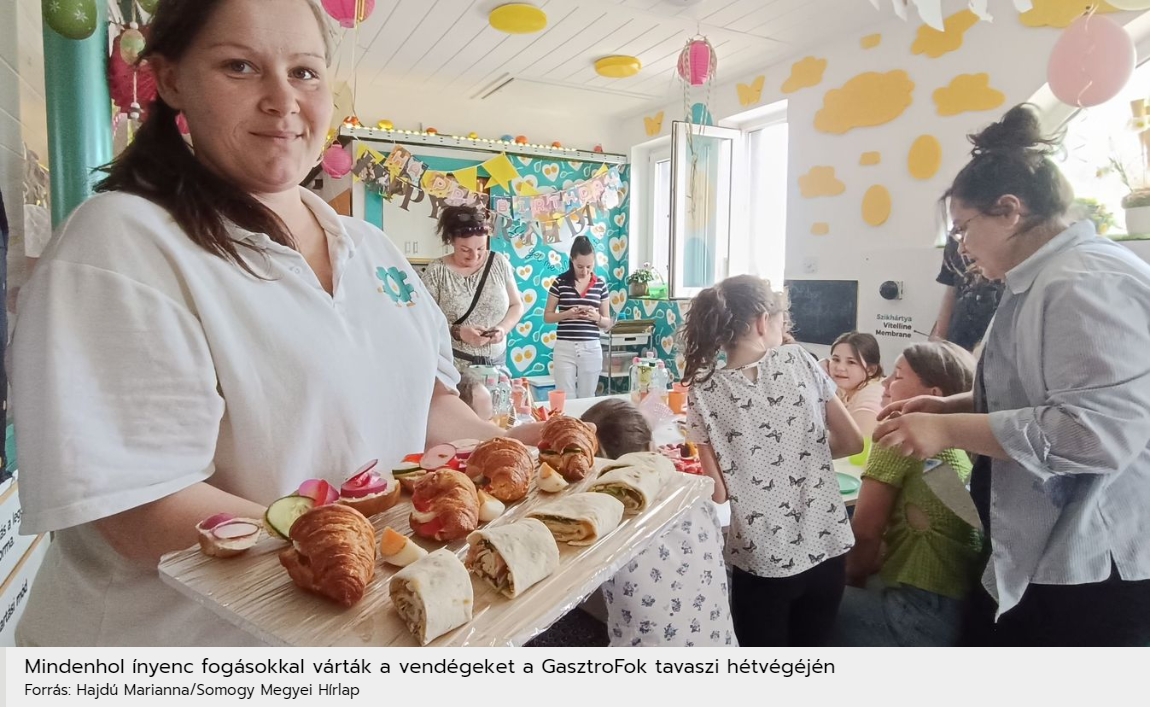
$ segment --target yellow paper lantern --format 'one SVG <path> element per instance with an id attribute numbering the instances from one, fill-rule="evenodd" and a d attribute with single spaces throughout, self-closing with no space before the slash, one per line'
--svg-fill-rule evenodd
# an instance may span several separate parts
<path id="1" fill-rule="evenodd" d="M 624 55 L 602 57 L 596 61 L 594 66 L 597 74 L 606 78 L 627 78 L 636 75 L 642 69 L 642 63 L 637 57 Z"/>
<path id="2" fill-rule="evenodd" d="M 541 31 L 547 26 L 547 15 L 539 8 L 527 3 L 509 3 L 495 8 L 489 14 L 489 23 L 491 27 L 499 31 L 511 34 L 529 34 Z"/>

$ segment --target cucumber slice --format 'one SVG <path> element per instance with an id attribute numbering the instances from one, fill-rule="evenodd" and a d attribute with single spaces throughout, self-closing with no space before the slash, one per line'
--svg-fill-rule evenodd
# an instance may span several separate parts
<path id="1" fill-rule="evenodd" d="M 315 500 L 301 495 L 290 495 L 276 500 L 267 509 L 264 519 L 265 525 L 270 532 L 284 540 L 290 540 L 290 529 L 297 519 L 315 506 Z"/>
<path id="2" fill-rule="evenodd" d="M 407 463 L 405 462 L 396 467 L 392 471 L 393 477 L 397 477 L 426 472 L 418 463 Z"/>

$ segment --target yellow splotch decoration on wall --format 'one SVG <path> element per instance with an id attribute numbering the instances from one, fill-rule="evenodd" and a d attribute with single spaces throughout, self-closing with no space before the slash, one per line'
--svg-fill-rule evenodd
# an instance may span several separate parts
<path id="1" fill-rule="evenodd" d="M 781 91 L 785 93 L 792 93 L 801 89 L 818 85 L 822 80 L 827 64 L 827 60 L 808 56 L 792 65 L 791 72 L 789 76 L 781 86 Z"/>
<path id="2" fill-rule="evenodd" d="M 962 74 L 957 76 L 946 86 L 935 90 L 932 95 L 939 116 L 950 116 L 965 112 L 990 110 L 998 107 L 1005 102 L 1005 94 L 989 86 L 989 76 L 985 72 L 975 74 Z"/>
<path id="3" fill-rule="evenodd" d="M 859 166 L 872 166 L 880 164 L 881 158 L 881 154 L 878 152 L 873 151 L 862 153 L 859 160 Z"/>
<path id="4" fill-rule="evenodd" d="M 969 10 L 963 10 L 944 19 L 944 31 L 939 31 L 923 23 L 918 29 L 916 37 L 911 48 L 912 53 L 916 55 L 925 55 L 932 58 L 937 58 L 945 54 L 959 49 L 962 45 L 966 31 L 976 24 L 979 20 L 978 16 Z"/>
<path id="5" fill-rule="evenodd" d="M 807 174 L 801 175 L 798 179 L 801 195 L 806 198 L 812 198 L 826 196 L 835 196 L 843 193 L 846 185 L 836 177 L 834 166 L 813 166 Z"/>
<path id="6" fill-rule="evenodd" d="M 942 160 L 942 148 L 938 139 L 931 135 L 924 134 L 919 136 L 913 143 L 908 153 L 908 168 L 911 175 L 915 178 L 921 180 L 927 180 L 934 176 L 939 170 Z"/>
<path id="7" fill-rule="evenodd" d="M 824 97 L 823 107 L 816 113 L 814 125 L 817 130 L 827 133 L 842 134 L 854 128 L 881 125 L 897 118 L 911 105 L 914 83 L 904 70 L 895 70 L 886 73 L 868 72 L 856 76 L 847 81 L 841 88 L 828 91 Z"/>
<path id="8" fill-rule="evenodd" d="M 889 191 L 883 185 L 873 185 L 866 192 L 863 198 L 861 211 L 864 221 L 871 226 L 880 226 L 888 220 L 891 210 L 891 199 Z"/>
<path id="9" fill-rule="evenodd" d="M 665 112 L 661 111 L 653 116 L 645 116 L 644 121 L 646 136 L 653 137 L 660 133 L 662 129 L 662 124 Z"/>
<path id="10" fill-rule="evenodd" d="M 1032 9 L 1019 14 L 1020 21 L 1025 25 L 1031 27 L 1049 27 L 1064 28 L 1071 24 L 1075 19 L 1082 15 L 1086 7 L 1090 5 L 1096 5 L 1096 12 L 1104 13 L 1117 12 L 1116 8 L 1101 0 L 1037 0 L 1033 0 Z"/>
<path id="11" fill-rule="evenodd" d="M 812 224 L 810 231 L 812 235 L 827 235 L 829 232 L 829 227 L 828 223 L 824 222 L 817 222 Z"/>
<path id="12" fill-rule="evenodd" d="M 860 46 L 864 49 L 870 49 L 876 47 L 881 43 L 882 35 L 878 33 L 865 36 L 860 39 Z"/>
<path id="13" fill-rule="evenodd" d="M 759 75 L 749 84 L 737 83 L 737 92 L 740 105 L 744 107 L 748 107 L 759 103 L 761 97 L 765 79 L 765 75 Z"/>

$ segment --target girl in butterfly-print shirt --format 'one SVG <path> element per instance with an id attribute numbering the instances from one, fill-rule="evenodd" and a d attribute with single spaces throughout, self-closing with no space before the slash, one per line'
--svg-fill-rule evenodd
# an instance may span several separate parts
<path id="1" fill-rule="evenodd" d="M 703 468 L 716 482 L 714 500 L 731 502 L 731 523 L 726 541 L 725 558 L 733 568 L 731 610 L 740 646 L 818 646 L 829 641 L 844 586 L 844 556 L 854 541 L 832 464 L 833 458 L 857 453 L 864 447 L 861 433 L 837 395 L 835 383 L 799 345 L 785 343 L 786 295 L 771 290 L 768 282 L 752 276 L 736 276 L 702 292 L 692 301 L 684 326 L 686 350 L 685 380 L 690 383 L 688 439 L 698 444 Z M 717 368 L 716 358 L 721 349 L 726 353 L 726 367 Z"/>

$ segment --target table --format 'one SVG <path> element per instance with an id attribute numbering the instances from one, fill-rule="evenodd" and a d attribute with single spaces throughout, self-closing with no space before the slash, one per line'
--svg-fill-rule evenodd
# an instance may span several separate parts
<path id="1" fill-rule="evenodd" d="M 282 541 L 266 538 L 246 553 L 231 559 L 210 558 L 194 547 L 165 556 L 158 567 L 162 581 L 231 623 L 250 632 L 266 643 L 283 646 L 419 646 L 392 608 L 386 586 L 397 569 L 377 561 L 376 574 L 361 601 L 349 610 L 297 588 L 279 563 L 277 554 L 288 546 Z M 693 505 L 711 497 L 711 481 L 690 475 L 670 476 L 657 504 L 639 516 L 625 518 L 619 527 L 588 548 L 560 544 L 560 569 L 512 601 L 507 599 L 473 576 L 473 621 L 434 640 L 429 646 L 520 646 L 550 626 L 645 548 Z M 407 519 L 412 507 L 407 497 L 394 508 L 371 519 L 378 533 L 385 525 L 410 535 Z M 499 525 L 516 520 L 555 497 L 533 489 L 526 499 L 513 505 L 492 524 Z M 466 541 L 456 541 L 445 546 L 462 559 L 467 551 Z M 568 492 L 586 489 L 594 480 L 594 474 L 570 487 Z M 445 545 L 417 538 L 419 544 L 430 550 Z"/>

